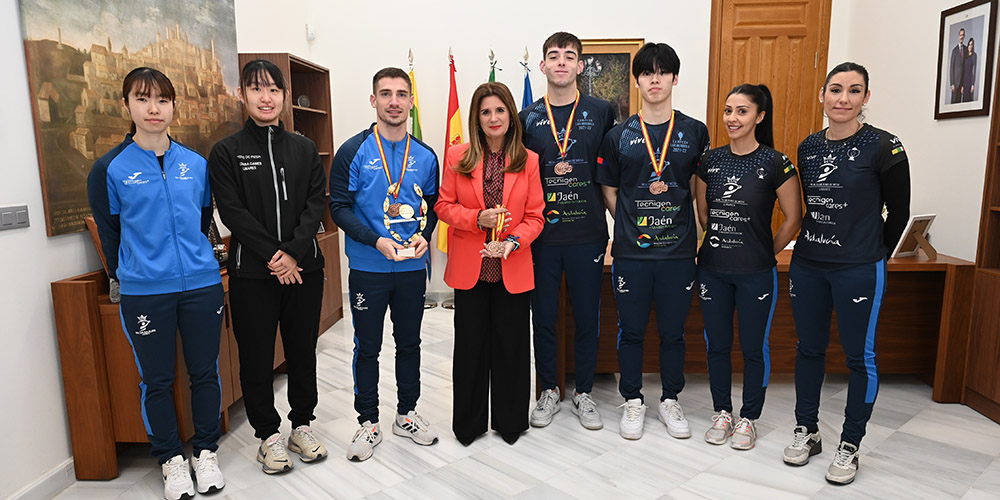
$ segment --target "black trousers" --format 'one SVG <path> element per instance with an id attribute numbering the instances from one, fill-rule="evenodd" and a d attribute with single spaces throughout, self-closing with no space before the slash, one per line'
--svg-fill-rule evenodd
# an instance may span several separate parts
<path id="1" fill-rule="evenodd" d="M 489 283 L 480 281 L 471 290 L 455 290 L 455 341 L 453 361 L 453 432 L 459 438 L 474 437 L 487 432 L 488 414 L 492 429 L 502 433 L 525 431 L 528 427 L 528 414 L 531 398 L 530 375 L 530 323 L 529 316 L 530 292 L 510 294 L 501 283 Z"/>
<path id="2" fill-rule="evenodd" d="M 257 438 L 264 439 L 278 432 L 281 420 L 274 406 L 273 377 L 274 346 L 279 325 L 287 365 L 288 383 L 287 396 L 291 410 L 288 415 L 293 428 L 308 424 L 315 419 L 313 412 L 317 404 L 316 349 L 323 294 L 324 275 L 322 270 L 301 274 L 303 284 L 282 285 L 277 279 L 249 279 L 230 276 L 229 287 L 234 333 L 239 349 L 240 379 L 247 416 Z"/>

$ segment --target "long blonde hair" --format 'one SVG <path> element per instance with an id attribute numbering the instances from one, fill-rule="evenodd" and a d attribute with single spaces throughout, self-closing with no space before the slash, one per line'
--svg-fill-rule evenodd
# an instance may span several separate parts
<path id="1" fill-rule="evenodd" d="M 470 104 L 468 128 L 470 137 L 468 150 L 458 164 L 453 167 L 455 171 L 470 177 L 477 164 L 483 161 L 486 144 L 486 137 L 480 123 L 480 110 L 483 99 L 490 96 L 495 96 L 499 98 L 507 109 L 510 119 L 509 126 L 504 138 L 504 148 L 505 156 L 509 160 L 505 172 L 521 172 L 526 167 L 527 151 L 522 142 L 522 130 L 520 121 L 515 111 L 516 105 L 508 87 L 502 83 L 495 82 L 481 84 L 475 91 Z"/>

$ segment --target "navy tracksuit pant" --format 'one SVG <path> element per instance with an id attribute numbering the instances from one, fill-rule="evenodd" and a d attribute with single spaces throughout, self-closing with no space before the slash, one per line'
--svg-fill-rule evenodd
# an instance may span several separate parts
<path id="1" fill-rule="evenodd" d="M 848 394 L 841 440 L 859 446 L 872 412 L 878 389 L 878 374 L 876 358 L 876 329 L 887 277 L 885 260 L 836 270 L 823 270 L 804 266 L 792 259 L 789 272 L 791 300 L 798 339 L 795 372 L 796 400 L 795 414 L 798 425 L 805 426 L 811 432 L 817 432 L 820 395 L 825 373 L 825 354 L 829 344 L 832 309 L 836 307 L 839 333 L 849 372 Z"/>
<path id="2" fill-rule="evenodd" d="M 191 384 L 191 398 L 194 429 L 193 445 L 195 457 L 204 449 L 215 452 L 221 432 L 221 382 L 218 371 L 218 361 L 224 299 L 224 291 L 221 284 L 183 292 L 140 296 L 134 295 L 122 295 L 120 305 L 122 327 L 133 350 L 140 377 L 140 408 L 147 434 L 152 445 L 152 452 L 161 465 L 176 455 L 184 455 L 179 435 L 173 396 L 173 385 L 175 378 L 177 336 L 179 331 L 184 358 Z"/>
<path id="3" fill-rule="evenodd" d="M 618 258 L 613 261 L 612 278 L 619 318 L 619 333 L 617 342 L 620 376 L 619 391 L 625 399 L 643 398 L 641 391 L 642 381 L 643 343 L 651 305 L 655 303 L 657 326 L 660 338 L 660 370 L 662 389 L 661 399 L 676 399 L 684 386 L 683 370 L 685 357 L 684 326 L 691 303 L 696 271 L 694 259 L 681 259 L 654 261 L 643 261 Z"/>
<path id="4" fill-rule="evenodd" d="M 777 300 L 777 268 L 763 272 L 743 274 L 719 273 L 702 268 L 698 272 L 700 302 L 705 325 L 705 335 L 710 386 L 715 411 L 734 412 L 731 398 L 732 386 L 732 364 L 731 355 L 734 333 L 734 311 L 738 309 L 739 339 L 744 362 L 743 403 L 739 416 L 755 420 L 760 417 L 770 374 L 770 362 L 768 341 L 771 324 Z"/>
<path id="5" fill-rule="evenodd" d="M 601 286 L 607 241 L 586 244 L 549 246 L 537 245 L 532 246 L 535 287 L 531 294 L 531 303 L 536 376 L 542 390 L 556 388 L 556 342 L 555 327 L 557 319 L 559 291 L 564 270 L 575 322 L 574 348 L 575 352 L 575 389 L 579 394 L 592 392 L 598 345 Z"/>
<path id="6" fill-rule="evenodd" d="M 377 273 L 361 271 L 351 269 L 349 276 L 350 301 L 354 331 L 354 356 L 353 363 L 355 406 L 359 423 L 379 421 L 379 405 L 378 392 L 379 370 L 378 359 L 383 341 L 383 331 L 386 309 L 390 310 L 395 346 L 395 370 L 397 390 L 397 412 L 403 415 L 414 409 L 420 394 L 420 331 L 425 302 L 426 270 L 389 273 Z"/>
<path id="7" fill-rule="evenodd" d="M 235 338 L 239 346 L 240 380 L 248 419 L 258 439 L 265 439 L 278 432 L 281 419 L 274 406 L 273 373 L 275 343 L 279 325 L 288 378 L 287 395 L 290 410 L 288 417 L 293 428 L 308 424 L 315 419 L 313 412 L 317 404 L 316 351 L 323 295 L 324 273 L 322 269 L 301 274 L 302 284 L 283 285 L 276 278 L 262 279 L 230 277 L 230 301 Z"/>

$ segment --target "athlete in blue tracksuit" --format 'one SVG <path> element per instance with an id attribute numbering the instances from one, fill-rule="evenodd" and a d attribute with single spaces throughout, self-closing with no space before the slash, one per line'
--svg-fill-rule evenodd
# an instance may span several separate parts
<path id="1" fill-rule="evenodd" d="M 536 374 L 542 394 L 531 414 L 530 424 L 537 427 L 548 425 L 559 408 L 560 390 L 556 381 L 556 339 L 555 330 L 559 293 L 564 270 L 575 321 L 574 347 L 575 374 L 574 410 L 584 428 L 599 429 L 604 425 L 591 395 L 598 347 L 600 297 L 608 235 L 607 225 L 600 187 L 594 181 L 597 154 L 604 136 L 615 123 L 615 114 L 610 102 L 580 93 L 577 89 L 576 76 L 582 70 L 581 43 L 573 34 L 558 31 L 543 43 L 543 60 L 540 67 L 547 77 L 547 94 L 519 113 L 526 147 L 537 153 L 546 202 L 546 223 L 541 234 L 532 245 L 534 264 L 535 286 L 531 296 Z"/>
<path id="2" fill-rule="evenodd" d="M 162 465 L 167 499 L 195 494 L 179 436 L 173 397 L 178 329 L 190 380 L 194 429 L 192 467 L 196 472 L 201 492 L 222 488 L 225 484 L 215 456 L 220 435 L 221 387 L 218 364 L 224 295 L 218 264 L 207 235 L 213 211 L 206 161 L 200 154 L 170 139 L 166 133 L 174 111 L 174 88 L 161 72 L 148 68 L 136 68 L 124 79 L 123 99 L 135 124 L 132 133 L 95 163 L 88 177 L 88 197 L 97 226 L 110 278 L 120 281 L 122 328 L 133 350 L 140 377 L 140 411 L 154 454 Z"/>
<path id="3" fill-rule="evenodd" d="M 831 126 L 806 138 L 797 149 L 806 202 L 806 212 L 790 265 L 789 286 L 798 339 L 795 373 L 796 395 L 794 441 L 784 452 L 784 462 L 800 466 L 822 450 L 817 416 L 825 369 L 825 353 L 829 343 L 832 311 L 836 307 L 839 334 L 850 373 L 845 418 L 837 453 L 826 475 L 828 481 L 839 484 L 851 483 L 856 475 L 860 444 L 878 392 L 878 375 L 876 355 L 876 327 L 886 285 L 886 257 L 899 239 L 909 217 L 909 168 L 905 151 L 897 136 L 858 121 L 859 113 L 869 97 L 867 70 L 856 63 L 841 63 L 829 73 L 821 97 Z M 883 220 L 883 206 L 888 216 Z"/>
<path id="4" fill-rule="evenodd" d="M 378 357 L 382 344 L 385 313 L 389 307 L 395 343 L 395 370 L 398 400 L 393 433 L 414 439 L 420 445 L 432 445 L 438 437 L 415 409 L 420 392 L 420 331 L 425 293 L 429 243 L 437 219 L 432 208 L 437 198 L 438 160 L 432 149 L 406 132 L 406 121 L 413 104 L 409 76 L 399 68 L 385 68 L 374 75 L 371 102 L 377 113 L 376 124 L 347 140 L 339 149 L 332 164 L 329 185 L 331 213 L 334 221 L 345 233 L 345 252 L 349 260 L 349 296 L 355 333 L 355 344 L 353 365 L 356 412 L 361 425 L 348 448 L 347 459 L 361 462 L 372 456 L 374 447 L 382 440 L 378 406 Z"/>
<path id="5" fill-rule="evenodd" d="M 715 415 L 705 438 L 710 444 L 724 444 L 732 435 L 731 448 L 745 450 L 753 448 L 757 437 L 755 423 L 761 413 L 770 373 L 768 335 L 777 300 L 777 273 L 775 256 L 793 238 L 801 223 L 801 196 L 795 169 L 788 157 L 773 149 L 770 93 L 766 86 L 745 84 L 736 87 L 727 95 L 723 116 L 731 143 L 706 153 L 699 167 L 695 190 L 701 225 L 706 230 L 698 257 L 699 294 L 704 321 L 708 368 Z M 744 362 L 743 377 L 743 402 L 738 421 L 734 420 L 731 396 L 732 384 L 732 353 L 734 312 L 739 309 L 739 338 Z M 772 212 L 777 198 L 786 219 L 774 236 L 771 231 Z"/>
<path id="6" fill-rule="evenodd" d="M 655 303 L 657 325 L 661 342 L 659 359 L 662 389 L 657 413 L 673 437 L 690 437 L 690 429 L 676 398 L 684 386 L 683 366 L 685 357 L 684 326 L 690 306 L 695 277 L 695 259 L 698 235 L 692 205 L 691 181 L 701 156 L 709 147 L 708 129 L 703 123 L 672 109 L 672 87 L 676 85 L 680 62 L 674 50 L 667 44 L 647 43 L 635 56 L 632 69 L 643 100 L 642 113 L 630 116 L 606 135 L 598 160 L 597 182 L 602 185 L 605 202 L 615 219 L 612 252 L 614 258 L 612 278 L 619 318 L 618 350 L 620 377 L 619 391 L 626 400 L 619 433 L 626 439 L 641 438 L 646 407 L 641 393 L 643 346 L 651 305 Z"/>

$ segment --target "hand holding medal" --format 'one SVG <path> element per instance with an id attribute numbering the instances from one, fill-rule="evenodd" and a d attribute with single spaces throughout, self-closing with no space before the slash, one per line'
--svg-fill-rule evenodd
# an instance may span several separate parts
<path id="1" fill-rule="evenodd" d="M 408 166 L 411 136 L 407 134 L 402 166 L 399 179 L 395 183 L 392 179 L 381 138 L 376 124 L 374 131 L 381 161 L 388 183 L 388 192 L 383 204 L 384 215 L 383 219 L 385 227 L 396 242 L 392 246 L 395 251 L 393 260 L 399 260 L 421 256 L 426 249 L 421 247 L 421 242 L 427 246 L 420 233 L 426 226 L 426 219 L 427 205 L 419 185 L 415 184 L 413 188 L 420 200 L 420 210 L 419 217 L 413 206 L 398 201 L 399 192 Z M 405 239 L 396 231 L 392 229 L 392 223 L 419 222 L 418 228 L 409 238 Z M 380 249 L 384 255 L 386 252 Z"/>
<path id="2" fill-rule="evenodd" d="M 499 258 L 504 257 L 507 251 L 505 242 L 501 241 L 501 236 L 503 232 L 509 226 L 510 220 L 507 209 L 498 204 L 495 208 L 482 211 L 479 218 L 481 227 L 489 228 L 490 236 L 490 241 L 484 244 L 484 249 L 480 251 L 482 257 L 487 258 Z"/>

